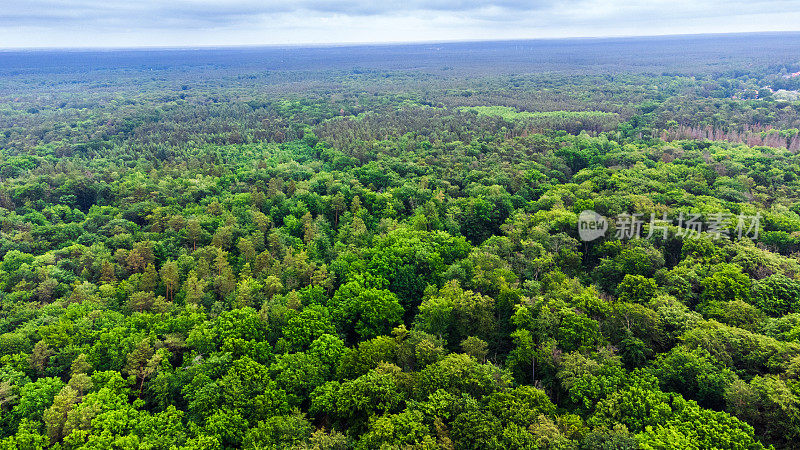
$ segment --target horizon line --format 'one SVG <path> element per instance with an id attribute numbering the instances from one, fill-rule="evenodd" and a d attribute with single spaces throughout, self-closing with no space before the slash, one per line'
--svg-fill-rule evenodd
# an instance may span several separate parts
<path id="1" fill-rule="evenodd" d="M 783 35 L 800 34 L 800 29 L 777 31 L 773 30 L 738 32 L 698 33 L 600 35 L 586 36 L 548 37 L 519 38 L 509 39 L 464 39 L 442 40 L 397 41 L 352 41 L 330 42 L 283 43 L 247 44 L 189 45 L 179 45 L 103 46 L 84 46 L 62 47 L 41 46 L 21 47 L 0 47 L 0 52 L 47 51 L 133 51 L 206 50 L 276 48 L 331 48 L 383 46 L 422 45 L 443 45 L 465 43 L 509 43 L 542 41 L 595 40 L 626 39 L 631 40 L 653 38 L 712 37 L 728 37 L 752 35 Z"/>

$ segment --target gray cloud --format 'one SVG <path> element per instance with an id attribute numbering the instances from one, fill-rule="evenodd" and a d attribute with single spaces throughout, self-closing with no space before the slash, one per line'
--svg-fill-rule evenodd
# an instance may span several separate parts
<path id="1" fill-rule="evenodd" d="M 302 0 L 293 2 L 270 0 L 264 1 L 242 0 L 219 1 L 199 0 L 184 0 L 170 1 L 142 0 L 134 2 L 116 0 L 96 1 L 31 0 L 20 3 L 8 5 L 0 10 L 0 25 L 56 26 L 65 21 L 81 21 L 85 23 L 109 23 L 138 21 L 140 25 L 148 26 L 185 21 L 189 23 L 203 24 L 211 26 L 250 20 L 255 17 L 297 13 L 316 15 L 341 15 L 366 17 L 380 15 L 393 16 L 412 13 L 431 12 L 476 13 L 492 9 L 504 11 L 512 14 L 546 10 L 555 6 L 559 2 L 549 0 L 541 1 L 501 0 L 482 3 L 460 0 L 410 1 L 393 0 L 379 1 Z M 579 2 L 569 1 L 560 4 L 574 4 Z"/>
<path id="2" fill-rule="evenodd" d="M 296 1 L 258 0 L 26 0 L 0 7 L 0 46 L 87 45 L 190 45 L 313 42 L 477 39 L 670 33 L 772 30 L 799 29 L 800 0 L 755 1 L 735 0 L 694 1 L 690 0 L 497 0 L 486 2 L 459 0 L 385 0 L 381 1 L 301 0 Z"/>

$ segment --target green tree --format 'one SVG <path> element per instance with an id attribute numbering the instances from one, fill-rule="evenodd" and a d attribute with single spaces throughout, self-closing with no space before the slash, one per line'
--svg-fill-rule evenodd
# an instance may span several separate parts
<path id="1" fill-rule="evenodd" d="M 354 281 L 343 285 L 338 289 L 331 301 L 333 317 L 341 330 L 352 337 L 353 332 L 363 339 L 368 339 L 376 336 L 389 334 L 392 328 L 401 322 L 404 312 L 397 296 L 389 290 L 365 286 L 361 283 Z"/>
<path id="2" fill-rule="evenodd" d="M 620 301 L 636 303 L 646 303 L 652 299 L 656 293 L 657 286 L 654 280 L 640 275 L 633 275 L 627 274 L 617 288 L 618 298 Z"/>
<path id="3" fill-rule="evenodd" d="M 160 272 L 161 276 L 161 280 L 166 289 L 166 301 L 172 301 L 174 297 L 176 288 L 180 285 L 180 277 L 178 265 L 175 261 L 169 261 L 163 265 Z"/>
<path id="4" fill-rule="evenodd" d="M 289 319 L 282 330 L 284 336 L 294 350 L 305 350 L 316 339 L 325 335 L 335 334 L 336 330 L 331 319 L 330 314 L 325 306 L 317 305 L 310 305 Z"/>

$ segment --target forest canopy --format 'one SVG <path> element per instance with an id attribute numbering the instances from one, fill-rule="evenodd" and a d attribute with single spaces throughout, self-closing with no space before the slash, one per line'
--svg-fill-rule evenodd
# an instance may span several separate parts
<path id="1" fill-rule="evenodd" d="M 116 66 L 97 55 L 95 65 L 38 66 L 44 55 L 19 56 L 0 76 L 0 449 L 151 448 L 155 449 L 296 448 L 758 449 L 794 447 L 800 435 L 800 102 L 776 91 L 800 91 L 799 62 L 785 53 L 741 55 L 726 37 L 706 38 L 715 52 L 682 53 L 668 42 L 634 65 L 623 48 L 617 60 L 597 56 L 598 67 L 582 67 L 571 59 L 539 67 L 534 61 L 491 65 L 492 47 L 476 47 L 483 59 L 464 63 L 455 46 L 434 59 L 406 49 L 408 69 L 397 68 L 363 49 L 313 68 L 300 48 L 294 56 L 263 49 L 263 65 L 287 58 L 279 69 L 267 69 L 231 50 L 217 50 L 203 63 L 186 61 L 184 53 L 156 53 L 149 65 L 121 52 Z M 585 210 L 615 221 L 597 240 L 582 239 L 580 225 Z M 636 216 L 642 221 L 639 233 L 620 234 L 620 218 Z M 689 236 L 678 217 L 701 217 L 707 225 Z M 594 43 L 580 55 L 591 60 Z"/>

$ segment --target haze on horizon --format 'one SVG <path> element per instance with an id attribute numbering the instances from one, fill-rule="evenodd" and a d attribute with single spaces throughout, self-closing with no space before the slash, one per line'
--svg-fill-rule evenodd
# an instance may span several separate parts
<path id="1" fill-rule="evenodd" d="M 7 0 L 0 10 L 0 48 L 74 47 L 222 46 L 237 45 L 367 43 L 622 36 L 777 31 L 800 31 L 800 1 L 769 1 L 605 0 L 497 0 L 479 4 L 462 0 L 405 1 L 389 0 L 379 3 L 363 0 L 301 0 L 290 3 L 276 0 L 178 0 L 167 2 L 156 0 L 132 2 L 117 0 L 34 0 L 13 3 Z"/>

